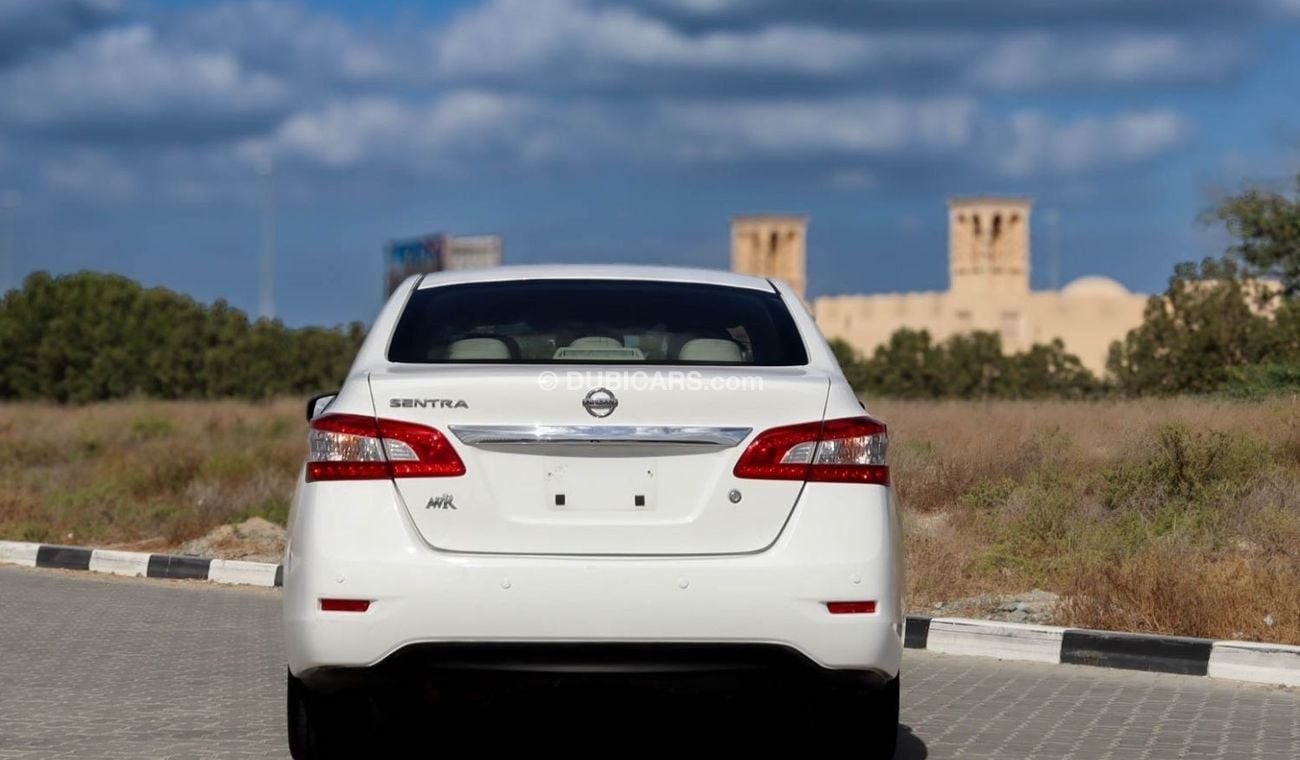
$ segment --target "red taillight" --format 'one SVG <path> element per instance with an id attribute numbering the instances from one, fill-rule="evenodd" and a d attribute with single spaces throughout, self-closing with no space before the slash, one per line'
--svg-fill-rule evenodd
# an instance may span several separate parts
<path id="1" fill-rule="evenodd" d="M 809 453 L 815 447 L 822 425 L 821 421 L 770 429 L 756 436 L 739 459 L 733 471 L 736 477 L 756 479 L 774 479 L 807 480 L 810 458 L 794 457 L 803 461 L 791 461 L 790 452 L 800 450 L 800 446 L 807 446 Z"/>
<path id="2" fill-rule="evenodd" d="M 309 434 L 310 451 L 306 477 L 307 481 L 384 479 L 403 477 L 439 477 L 458 476 L 465 473 L 465 465 L 447 439 L 437 429 L 413 423 L 348 414 L 331 414 L 312 421 Z"/>
<path id="3" fill-rule="evenodd" d="M 885 424 L 868 416 L 838 419 L 773 428 L 756 436 L 739 459 L 733 471 L 738 478 L 868 483 L 885 485 L 889 483 L 889 471 L 885 461 L 888 439 Z"/>
<path id="4" fill-rule="evenodd" d="M 826 602 L 827 610 L 832 614 L 871 614 L 876 612 L 876 601 L 841 601 L 839 602 Z"/>
<path id="5" fill-rule="evenodd" d="M 322 598 L 320 601 L 320 607 L 322 611 L 338 612 L 366 612 L 370 605 L 370 600 L 360 599 L 346 599 Z"/>
<path id="6" fill-rule="evenodd" d="M 462 461 L 445 436 L 434 428 L 402 421 L 379 419 L 378 423 L 380 435 L 383 439 L 394 477 L 449 477 L 463 475 L 466 469 Z"/>

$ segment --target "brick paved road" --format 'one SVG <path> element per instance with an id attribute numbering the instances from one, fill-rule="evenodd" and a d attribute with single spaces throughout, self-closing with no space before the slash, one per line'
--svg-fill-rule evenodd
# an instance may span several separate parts
<path id="1" fill-rule="evenodd" d="M 0 567 L 0 758 L 286 758 L 283 734 L 283 661 L 279 643 L 277 592 L 112 578 Z M 1076 667 L 1026 664 L 909 651 L 905 664 L 903 721 L 907 725 L 900 758 L 1109 758 L 1300 758 L 1300 693 L 1193 678 Z M 675 700 L 656 715 L 671 717 L 680 708 Z"/>

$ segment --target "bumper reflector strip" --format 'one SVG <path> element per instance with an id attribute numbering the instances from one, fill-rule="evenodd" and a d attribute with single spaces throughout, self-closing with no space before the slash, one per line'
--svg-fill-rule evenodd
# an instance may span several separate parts
<path id="1" fill-rule="evenodd" d="M 322 611 L 338 612 L 366 612 L 370 605 L 370 600 L 360 599 L 330 599 L 322 598 L 320 601 L 320 607 Z"/>
<path id="2" fill-rule="evenodd" d="M 875 601 L 841 601 L 837 602 L 827 602 L 826 605 L 830 614 L 868 614 L 875 613 L 877 605 Z"/>

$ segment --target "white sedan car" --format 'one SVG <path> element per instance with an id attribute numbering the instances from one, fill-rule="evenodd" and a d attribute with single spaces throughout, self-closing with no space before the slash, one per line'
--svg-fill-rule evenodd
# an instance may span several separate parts
<path id="1" fill-rule="evenodd" d="M 799 296 L 781 282 L 714 271 L 647 267 L 547 266 L 414 275 L 394 292 L 372 327 L 339 393 L 309 403 L 310 453 L 294 498 L 284 570 L 283 616 L 288 662 L 289 739 L 294 758 L 323 757 L 345 737 L 366 731 L 375 711 L 339 707 L 412 678 L 447 698 L 457 685 L 491 673 L 641 677 L 691 676 L 714 685 L 758 670 L 852 720 L 858 745 L 892 756 L 897 729 L 903 625 L 900 527 L 886 459 L 886 427 L 865 413 Z"/>

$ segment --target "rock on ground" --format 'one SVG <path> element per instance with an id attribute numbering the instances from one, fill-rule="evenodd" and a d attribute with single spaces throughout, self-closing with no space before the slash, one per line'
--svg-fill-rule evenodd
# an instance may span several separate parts
<path id="1" fill-rule="evenodd" d="M 240 523 L 219 526 L 203 536 L 185 543 L 179 553 L 207 557 L 276 563 L 281 561 L 286 540 L 286 529 L 261 517 L 252 517 Z"/>
<path id="2" fill-rule="evenodd" d="M 1022 623 L 1050 623 L 1059 601 L 1058 594 L 1036 589 L 1022 594 L 984 595 L 935 604 L 932 610 L 927 611 L 930 615 L 948 617 L 970 617 Z"/>

